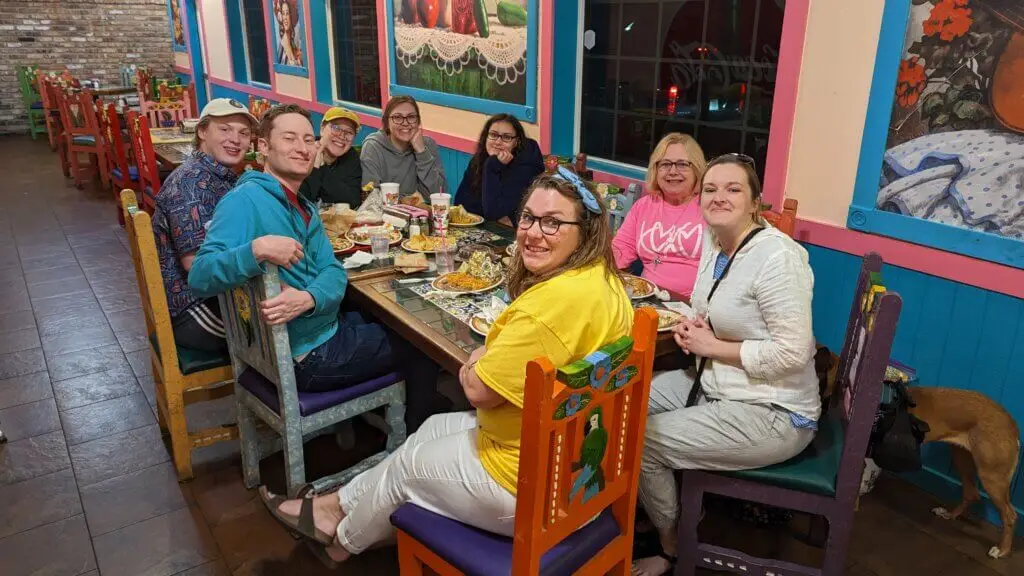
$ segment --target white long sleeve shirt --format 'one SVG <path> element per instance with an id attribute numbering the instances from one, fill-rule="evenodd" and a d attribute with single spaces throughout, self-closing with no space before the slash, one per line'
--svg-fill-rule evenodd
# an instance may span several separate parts
<path id="1" fill-rule="evenodd" d="M 692 296 L 692 307 L 699 316 L 710 318 L 715 334 L 719 339 L 741 343 L 741 368 L 709 360 L 702 377 L 703 389 L 710 398 L 777 406 L 816 421 L 821 410 L 817 378 L 813 364 L 814 344 L 811 310 L 813 291 L 813 277 L 806 250 L 783 233 L 769 226 L 757 235 L 734 256 L 734 261 L 708 304 L 708 295 L 714 282 L 713 271 L 721 248 L 710 234 L 705 235 L 705 243 Z"/>

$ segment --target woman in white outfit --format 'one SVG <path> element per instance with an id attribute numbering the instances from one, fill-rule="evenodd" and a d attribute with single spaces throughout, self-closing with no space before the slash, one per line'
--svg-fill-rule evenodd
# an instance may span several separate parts
<path id="1" fill-rule="evenodd" d="M 660 373 L 653 378 L 640 481 L 640 501 L 659 534 L 664 554 L 635 561 L 632 572 L 639 576 L 655 576 L 671 571 L 675 558 L 679 495 L 673 470 L 696 469 L 725 471 L 757 468 L 784 461 L 800 453 L 812 440 L 821 408 L 813 362 L 814 343 L 811 316 L 813 279 L 806 251 L 789 237 L 764 223 L 760 215 L 760 184 L 750 157 L 731 153 L 710 162 L 702 180 L 700 207 L 712 234 L 707 233 L 691 301 L 696 317 L 674 328 L 675 343 L 699 359 L 694 369 Z M 698 371 L 700 386 L 689 402 Z"/>

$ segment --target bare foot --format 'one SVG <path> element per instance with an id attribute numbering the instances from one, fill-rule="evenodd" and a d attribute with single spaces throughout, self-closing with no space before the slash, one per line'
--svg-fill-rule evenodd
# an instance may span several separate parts
<path id="1" fill-rule="evenodd" d="M 313 497 L 313 514 L 314 524 L 317 529 L 327 534 L 334 534 L 344 516 L 336 493 L 332 492 L 321 496 Z M 279 511 L 289 516 L 297 517 L 300 513 L 303 499 L 293 499 L 283 502 L 279 507 Z"/>
<path id="2" fill-rule="evenodd" d="M 668 573 L 672 570 L 672 564 L 665 558 L 658 556 L 654 556 L 634 561 L 632 565 L 632 576 L 661 576 Z"/>

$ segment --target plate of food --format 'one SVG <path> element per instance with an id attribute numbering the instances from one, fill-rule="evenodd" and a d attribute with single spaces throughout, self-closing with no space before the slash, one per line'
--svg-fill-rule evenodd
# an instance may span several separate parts
<path id="1" fill-rule="evenodd" d="M 347 251 L 353 248 L 355 245 L 353 241 L 343 236 L 331 236 L 330 241 L 333 249 L 335 253 L 339 253 Z"/>
<path id="2" fill-rule="evenodd" d="M 658 332 L 665 332 L 670 330 L 681 322 L 684 317 L 681 313 L 672 310 L 664 309 L 656 309 L 658 316 Z"/>
<path id="3" fill-rule="evenodd" d="M 478 313 L 471 317 L 469 325 L 472 330 L 478 334 L 486 338 L 491 328 L 492 324 L 486 315 L 482 313 Z"/>
<path id="4" fill-rule="evenodd" d="M 647 280 L 637 276 L 627 274 L 623 276 L 623 280 L 627 294 L 632 299 L 637 300 L 647 298 L 654 295 L 656 288 L 654 284 Z"/>
<path id="5" fill-rule="evenodd" d="M 433 254 L 437 252 L 442 245 L 442 238 L 438 236 L 425 236 L 421 234 L 404 241 L 401 245 L 403 249 L 412 252 Z M 445 237 L 446 245 L 450 250 L 456 248 L 457 242 L 455 238 L 451 237 Z"/>
<path id="6" fill-rule="evenodd" d="M 346 233 L 345 237 L 351 241 L 358 245 L 370 245 L 370 230 L 366 227 L 357 228 L 351 229 Z M 397 230 L 391 229 L 390 232 L 389 245 L 393 245 L 402 242 L 402 234 Z"/>
<path id="7" fill-rule="evenodd" d="M 479 215 L 473 214 L 465 210 L 460 204 L 451 208 L 449 212 L 449 224 L 454 227 L 474 227 L 484 222 L 484 217 Z"/>
<path id="8" fill-rule="evenodd" d="M 473 254 L 470 259 L 462 264 L 457 271 L 446 274 L 433 281 L 432 286 L 435 290 L 452 293 L 467 294 L 484 293 L 500 286 L 504 279 L 501 266 L 493 261 L 484 250 Z"/>

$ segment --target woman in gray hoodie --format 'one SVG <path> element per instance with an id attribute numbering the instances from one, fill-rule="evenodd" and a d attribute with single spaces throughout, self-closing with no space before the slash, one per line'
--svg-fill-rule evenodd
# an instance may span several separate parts
<path id="1" fill-rule="evenodd" d="M 390 99 L 382 115 L 383 126 L 381 130 L 367 137 L 363 143 L 360 156 L 362 167 L 362 183 L 395 182 L 399 184 L 400 195 L 404 197 L 418 192 L 428 202 L 430 194 L 449 192 L 437 145 L 430 137 L 424 136 L 420 122 L 421 118 L 417 102 L 411 96 L 397 96 Z"/>

